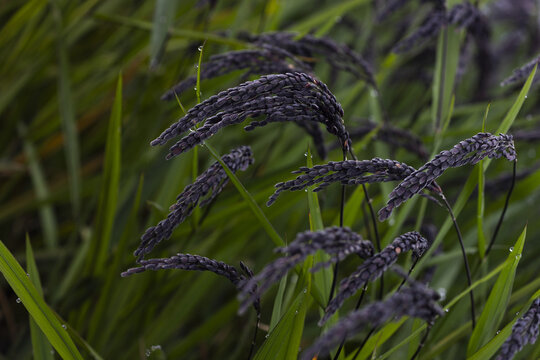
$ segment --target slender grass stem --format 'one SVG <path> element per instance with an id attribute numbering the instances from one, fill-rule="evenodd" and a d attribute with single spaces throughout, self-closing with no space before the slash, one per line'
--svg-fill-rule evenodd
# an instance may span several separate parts
<path id="1" fill-rule="evenodd" d="M 428 326 L 425 333 L 418 346 L 415 352 L 411 358 L 410 360 L 415 360 L 418 356 L 425 343 L 430 332 L 431 326 Z"/>
<path id="2" fill-rule="evenodd" d="M 485 256 L 486 258 L 490 251 L 496 239 L 498 233 L 503 222 L 509 203 L 510 198 L 512 194 L 514 188 L 516 176 L 516 173 L 517 161 L 513 161 L 513 172 L 512 181 L 505 200 L 505 204 L 500 217 L 497 224 L 494 232 L 489 244 L 488 248 L 486 249 Z"/>
<path id="3" fill-rule="evenodd" d="M 341 188 L 340 211 L 339 226 L 343 228 L 344 222 L 344 212 L 345 194 L 346 190 L 345 185 L 342 185 Z M 337 280 L 337 276 L 339 264 L 339 260 L 337 260 L 334 266 L 333 271 L 333 277 L 328 300 L 328 304 L 329 304 L 333 297 Z M 343 153 L 343 161 L 347 160 L 347 154 L 345 150 Z"/>
<path id="4" fill-rule="evenodd" d="M 363 289 L 355 307 L 355 310 L 358 310 L 362 302 L 364 297 L 367 290 L 367 284 L 366 282 Z M 346 339 L 346 335 L 342 340 L 334 357 L 333 360 L 337 360 L 344 346 Z M 367 339 L 363 341 L 367 341 Z"/>
<path id="5" fill-rule="evenodd" d="M 373 327 L 368 334 L 367 334 L 362 343 L 355 353 L 352 359 L 352 360 L 356 360 L 362 349 L 365 345 L 373 333 L 375 332 L 376 328 L 377 327 Z"/>
<path id="6" fill-rule="evenodd" d="M 407 277 L 411 277 L 410 276 L 414 268 L 418 262 L 420 258 L 416 258 L 418 259 L 415 259 L 411 267 L 408 272 Z M 406 283 L 407 279 L 408 278 L 404 278 L 398 287 L 396 291 L 399 292 L 403 285 Z"/>
<path id="7" fill-rule="evenodd" d="M 455 217 L 451 207 L 443 193 L 441 192 L 439 195 L 443 201 L 450 215 L 454 225 L 458 238 L 463 256 L 468 284 L 469 288 L 472 284 L 471 273 L 466 253 L 461 233 Z M 469 292 L 469 294 L 471 305 L 471 312 L 472 328 L 474 329 L 476 325 L 475 313 L 474 304 L 474 296 L 472 288 Z"/>
<path id="8" fill-rule="evenodd" d="M 247 359 L 249 360 L 251 359 L 255 348 L 257 335 L 259 326 L 260 324 L 260 314 L 258 313 L 253 337 L 252 340 L 249 353 Z"/>

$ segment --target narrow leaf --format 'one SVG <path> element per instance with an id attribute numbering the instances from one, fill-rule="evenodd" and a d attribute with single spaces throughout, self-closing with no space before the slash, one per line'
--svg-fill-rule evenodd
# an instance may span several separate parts
<path id="1" fill-rule="evenodd" d="M 105 265 L 110 246 L 112 228 L 114 221 L 117 206 L 121 161 L 121 130 L 122 108 L 122 77 L 119 75 L 116 88 L 115 98 L 110 118 L 109 123 L 103 168 L 104 175 L 101 189 L 96 218 L 96 224 L 87 265 L 91 273 L 95 274 L 102 273 L 105 269 Z"/>
<path id="2" fill-rule="evenodd" d="M 526 226 L 522 233 L 518 239 L 513 249 L 511 248 L 504 267 L 494 285 L 470 339 L 467 350 L 469 356 L 475 353 L 481 347 L 495 334 L 500 323 L 504 315 L 511 293 L 517 267 L 520 261 L 526 235 Z"/>
<path id="3" fill-rule="evenodd" d="M 11 287 L 19 298 L 21 302 L 48 339 L 51 344 L 63 359 L 83 359 L 75 345 L 59 321 L 40 295 L 22 268 L 1 240 L 0 243 L 0 271 L 4 276 Z"/>
<path id="4" fill-rule="evenodd" d="M 52 348 L 45 335 L 34 320 L 30 316 L 30 326 L 32 345 L 34 360 L 50 360 L 54 359 L 53 353 L 51 355 Z M 26 252 L 27 272 L 31 282 L 32 282 L 40 296 L 43 297 L 43 293 L 38 270 L 29 238 L 27 233 L 26 238 Z"/>

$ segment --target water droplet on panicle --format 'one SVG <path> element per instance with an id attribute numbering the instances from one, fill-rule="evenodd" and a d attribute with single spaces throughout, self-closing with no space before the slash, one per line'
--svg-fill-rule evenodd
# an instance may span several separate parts
<path id="1" fill-rule="evenodd" d="M 64 330 L 67 330 L 67 328 L 66 324 L 63 324 L 61 325 Z"/>
<path id="2" fill-rule="evenodd" d="M 201 46 L 198 47 L 198 51 L 201 52 L 202 52 L 203 48 L 202 44 Z"/>
<path id="3" fill-rule="evenodd" d="M 510 247 L 509 250 L 509 252 L 513 252 L 514 248 L 512 247 Z"/>
<path id="4" fill-rule="evenodd" d="M 499 329 L 496 333 L 497 335 L 500 334 L 501 331 Z"/>
<path id="5" fill-rule="evenodd" d="M 21 303 L 22 300 L 19 298 L 17 298 L 16 301 L 16 303 L 19 303 L 17 304 Z"/>

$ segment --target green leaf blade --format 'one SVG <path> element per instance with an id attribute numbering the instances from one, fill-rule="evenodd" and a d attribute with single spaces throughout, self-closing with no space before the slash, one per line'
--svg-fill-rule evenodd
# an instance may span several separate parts
<path id="1" fill-rule="evenodd" d="M 494 285 L 478 321 L 478 323 L 473 332 L 470 339 L 467 350 L 467 354 L 471 355 L 484 345 L 488 339 L 494 335 L 505 312 L 511 293 L 516 272 L 521 256 L 526 236 L 526 226 L 522 233 L 518 239 L 513 249 L 506 260 L 504 268 L 499 275 Z"/>
<path id="2" fill-rule="evenodd" d="M 0 243 L 0 271 L 4 276 L 29 313 L 43 332 L 51 344 L 63 359 L 83 359 L 81 355 L 70 337 L 52 311 L 44 301 L 35 287 L 31 282 L 22 268 L 1 240 Z"/>

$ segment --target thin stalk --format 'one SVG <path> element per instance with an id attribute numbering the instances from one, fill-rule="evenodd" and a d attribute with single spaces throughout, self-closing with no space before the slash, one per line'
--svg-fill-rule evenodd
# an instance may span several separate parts
<path id="1" fill-rule="evenodd" d="M 414 268 L 418 262 L 420 258 L 418 257 L 419 258 L 415 259 L 411 267 L 408 272 L 407 277 L 411 277 L 410 276 Z M 398 292 L 399 292 L 402 286 L 406 283 L 407 279 L 408 278 L 404 278 L 400 285 L 398 286 L 397 291 Z"/>
<path id="2" fill-rule="evenodd" d="M 362 301 L 367 290 L 367 284 L 368 283 L 364 284 L 364 287 L 360 296 L 355 307 L 355 312 L 359 308 Z M 333 360 L 337 360 L 344 346 L 346 338 L 346 335 L 342 340 L 336 353 L 333 359 Z M 363 342 L 367 341 L 367 339 Z"/>
<path id="3" fill-rule="evenodd" d="M 461 249 L 464 261 L 467 276 L 468 286 L 471 287 L 472 285 L 471 273 L 463 241 L 461 233 L 455 217 L 451 207 L 443 193 L 441 192 L 439 195 L 443 201 L 450 215 L 454 225 L 457 234 Z M 474 304 L 474 296 L 472 288 L 469 292 L 469 294 L 471 305 L 472 329 L 474 330 L 476 324 Z"/>
<path id="4" fill-rule="evenodd" d="M 513 168 L 513 175 L 511 184 L 507 194 L 504 207 L 496 227 L 488 247 L 485 253 L 485 257 L 487 256 L 491 249 L 494 243 L 501 226 L 505 216 L 509 203 L 510 198 L 515 184 L 516 174 L 517 161 L 514 161 Z"/>
<path id="5" fill-rule="evenodd" d="M 256 322 L 255 329 L 251 344 L 250 349 L 248 356 L 248 360 L 249 360 L 252 358 L 253 352 L 255 348 L 257 334 L 260 323 L 260 315 L 258 312 L 257 316 L 257 320 Z"/>
<path id="6" fill-rule="evenodd" d="M 420 342 L 417 349 L 413 355 L 410 360 L 415 360 L 417 356 L 418 356 L 426 341 L 430 331 L 431 327 L 432 326 L 428 326 L 424 335 Z"/>
<path id="7" fill-rule="evenodd" d="M 352 359 L 352 360 L 356 360 L 356 359 L 360 353 L 360 352 L 367 342 L 368 340 L 375 331 L 376 327 L 373 327 L 367 335 L 360 346 L 355 353 L 353 358 Z"/>
<path id="8" fill-rule="evenodd" d="M 370 213 L 374 231 L 375 237 L 375 242 L 378 253 L 381 251 L 381 247 L 380 238 L 378 230 L 376 217 L 375 212 L 372 205 L 372 201 L 367 191 L 365 184 L 362 184 L 365 199 L 368 205 Z M 380 285 L 378 295 L 378 299 L 381 300 L 383 296 L 384 290 L 384 273 L 380 278 Z M 357 159 L 351 148 L 350 151 L 351 156 L 354 160 L 358 160 Z"/>
<path id="9" fill-rule="evenodd" d="M 339 260 L 337 260 L 333 268 L 333 275 L 331 287 L 328 300 L 328 304 L 329 304 L 333 297 L 337 280 L 337 276 L 339 264 Z M 339 226 L 343 228 L 344 218 L 344 213 L 345 193 L 345 189 L 346 191 L 345 185 L 342 185 L 341 188 L 340 211 Z M 343 151 L 343 161 L 347 161 L 347 155 L 346 151 Z"/>

